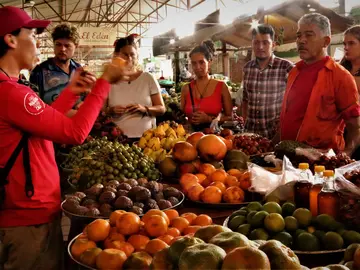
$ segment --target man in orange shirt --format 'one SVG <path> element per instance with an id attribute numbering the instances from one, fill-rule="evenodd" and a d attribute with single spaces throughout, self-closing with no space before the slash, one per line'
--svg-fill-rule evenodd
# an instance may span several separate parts
<path id="1" fill-rule="evenodd" d="M 360 143 L 360 109 L 357 90 L 355 81 L 351 74 L 326 54 L 326 50 L 331 40 L 331 31 L 329 18 L 317 13 L 303 15 L 298 22 L 297 41 L 297 46 L 301 60 L 289 74 L 286 90 L 282 107 L 280 132 L 281 140 L 294 140 L 304 142 L 316 148 L 327 149 L 331 148 L 337 151 L 344 151 L 350 155 Z M 346 124 L 348 132 L 345 141 L 343 133 Z"/>

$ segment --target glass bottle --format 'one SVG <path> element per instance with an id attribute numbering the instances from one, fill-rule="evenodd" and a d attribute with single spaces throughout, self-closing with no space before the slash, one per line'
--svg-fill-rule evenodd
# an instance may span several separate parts
<path id="1" fill-rule="evenodd" d="M 323 172 L 325 171 L 325 167 L 323 166 L 315 166 L 314 171 L 315 171 L 314 180 L 313 184 L 310 190 L 310 197 L 309 195 L 310 201 L 310 210 L 313 216 L 317 216 L 318 214 L 318 195 L 321 190 L 323 186 Z"/>
<path id="2" fill-rule="evenodd" d="M 300 173 L 299 180 L 295 183 L 294 187 L 294 191 L 295 203 L 297 208 L 305 208 L 309 209 L 309 204 L 310 198 L 309 200 L 310 189 L 312 185 L 311 181 L 311 177 L 308 163 L 300 163 L 298 168 L 301 170 Z"/>
<path id="3" fill-rule="evenodd" d="M 334 185 L 335 183 L 334 175 L 334 171 L 332 170 L 327 170 L 325 171 L 324 172 L 324 183 L 322 188 L 319 194 L 318 195 L 318 214 L 327 214 L 331 216 L 336 219 L 338 218 L 339 208 L 339 196 L 336 190 Z"/>

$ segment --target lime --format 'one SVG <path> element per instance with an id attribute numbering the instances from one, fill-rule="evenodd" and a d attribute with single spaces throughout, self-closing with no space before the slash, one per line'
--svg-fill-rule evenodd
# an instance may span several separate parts
<path id="1" fill-rule="evenodd" d="M 342 248 L 344 244 L 344 241 L 342 237 L 338 233 L 334 232 L 327 232 L 325 235 L 323 244 L 324 244 L 325 249 L 330 250 L 337 250 Z"/>
<path id="2" fill-rule="evenodd" d="M 271 213 L 277 213 L 282 214 L 282 209 L 280 205 L 278 203 L 274 202 L 266 202 L 268 203 L 264 204 L 263 208 L 266 212 Z"/>
<path id="3" fill-rule="evenodd" d="M 237 216 L 234 216 L 230 221 L 228 224 L 228 226 L 231 230 L 235 231 L 239 226 L 245 223 L 246 223 L 246 217 L 245 217 L 241 215 Z"/>
<path id="4" fill-rule="evenodd" d="M 342 234 L 344 235 L 342 235 L 346 245 L 349 245 L 355 243 L 360 243 L 360 234 L 358 232 L 351 230 L 349 231 L 347 231 Z"/>
<path id="5" fill-rule="evenodd" d="M 320 243 L 317 237 L 312 234 L 306 232 L 299 234 L 296 240 L 296 245 L 298 250 L 305 251 L 316 251 L 320 249 Z"/>
<path id="6" fill-rule="evenodd" d="M 247 214 L 247 211 L 243 210 L 236 210 L 238 211 L 234 211 L 230 216 L 230 221 L 233 217 L 237 216 L 242 215 L 240 216 L 245 216 L 246 218 Z"/>
<path id="7" fill-rule="evenodd" d="M 305 230 L 301 229 L 297 229 L 294 234 L 294 235 L 296 238 L 302 233 L 307 232 Z"/>
<path id="8" fill-rule="evenodd" d="M 246 236 L 248 236 L 250 232 L 251 228 L 251 225 L 249 224 L 243 224 L 239 226 L 236 231 Z"/>
<path id="9" fill-rule="evenodd" d="M 319 214 L 315 219 L 315 221 L 318 227 L 326 231 L 327 231 L 331 229 L 331 227 L 335 227 L 336 223 L 335 219 L 331 216 L 326 214 Z"/>
<path id="10" fill-rule="evenodd" d="M 254 214 L 250 220 L 249 224 L 254 228 L 256 228 L 263 227 L 265 217 L 269 215 L 268 212 L 264 211 L 259 211 L 255 215 Z"/>
<path id="11" fill-rule="evenodd" d="M 285 232 L 279 232 L 281 233 L 277 233 L 272 239 L 279 241 L 283 244 L 289 247 L 291 247 L 293 242 L 293 238 L 292 237 L 289 233 Z"/>
<path id="12" fill-rule="evenodd" d="M 286 216 L 290 216 L 292 215 L 296 208 L 294 204 L 290 202 L 287 202 L 282 205 L 282 214 L 285 218 Z"/>
<path id="13" fill-rule="evenodd" d="M 265 202 L 273 202 L 280 203 L 280 199 L 276 196 L 274 195 L 271 195 L 267 196 L 265 200 L 267 201 Z"/>
<path id="14" fill-rule="evenodd" d="M 293 216 L 294 217 L 297 219 L 299 225 L 303 227 L 306 227 L 310 225 L 311 224 L 312 216 L 311 212 L 308 209 L 304 208 L 299 208 L 294 211 Z"/>
<path id="15" fill-rule="evenodd" d="M 263 229 L 262 228 L 258 228 L 256 229 L 251 231 L 250 236 L 249 234 L 249 239 L 252 240 L 268 240 L 269 236 L 267 232 Z"/>
<path id="16" fill-rule="evenodd" d="M 298 228 L 298 224 L 297 219 L 291 216 L 287 216 L 286 218 L 285 216 L 284 222 L 285 220 L 285 225 L 286 231 L 292 232 L 297 230 Z"/>
<path id="17" fill-rule="evenodd" d="M 247 205 L 247 209 L 250 213 L 250 211 L 259 211 L 263 209 L 263 207 L 261 203 L 259 202 L 251 202 Z"/>
<path id="18" fill-rule="evenodd" d="M 253 216 L 258 212 L 256 211 L 251 211 L 247 216 L 247 224 L 248 222 L 250 225 L 250 221 L 251 221 Z"/>
<path id="19" fill-rule="evenodd" d="M 276 213 L 272 213 L 268 215 L 267 215 L 264 221 L 265 228 L 269 231 L 273 233 L 275 233 L 283 231 L 285 227 L 285 222 L 283 218 L 280 214 Z"/>
<path id="20" fill-rule="evenodd" d="M 321 243 L 324 243 L 325 234 L 326 234 L 324 231 L 320 230 L 315 230 L 317 231 L 313 232 L 313 236 L 314 235 L 319 239 Z"/>

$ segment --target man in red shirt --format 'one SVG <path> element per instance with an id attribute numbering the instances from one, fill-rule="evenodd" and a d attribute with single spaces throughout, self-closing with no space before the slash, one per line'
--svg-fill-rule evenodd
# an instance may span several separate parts
<path id="1" fill-rule="evenodd" d="M 12 7 L 0 8 L 0 164 L 0 179 L 1 193 L 0 198 L 2 202 L 0 210 L 0 269 L 45 270 L 61 269 L 63 249 L 60 222 L 61 213 L 60 208 L 60 188 L 59 175 L 54 155 L 53 142 L 65 144 L 79 144 L 83 142 L 89 133 L 110 90 L 110 84 L 115 83 L 124 75 L 129 75 L 122 67 L 110 65 L 106 68 L 101 78 L 97 80 L 92 74 L 83 72 L 79 70 L 75 72 L 73 79 L 55 102 L 48 106 L 28 87 L 17 82 L 22 69 L 32 70 L 36 57 L 36 35 L 49 25 L 49 21 L 32 20 L 26 12 L 18 8 Z M 92 90 L 81 107 L 73 118 L 66 117 L 65 113 L 71 109 L 81 93 L 92 88 Z M 25 134 L 29 135 L 6 178 L 6 165 Z"/>
<path id="2" fill-rule="evenodd" d="M 282 107 L 281 120 L 281 140 L 295 140 L 303 142 L 317 148 L 327 149 L 331 148 L 337 151 L 344 151 L 350 155 L 360 143 L 360 109 L 356 84 L 351 74 L 327 55 L 326 51 L 331 39 L 331 31 L 329 18 L 317 13 L 311 13 L 303 16 L 298 23 L 297 38 L 296 42 L 301 60 L 289 74 L 287 86 Z M 345 123 L 348 131 L 348 136 L 344 142 L 343 134 Z"/>

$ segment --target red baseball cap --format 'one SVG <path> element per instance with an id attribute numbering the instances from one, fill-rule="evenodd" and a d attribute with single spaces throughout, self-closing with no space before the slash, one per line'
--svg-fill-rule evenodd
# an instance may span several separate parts
<path id="1" fill-rule="evenodd" d="M 37 34 L 43 32 L 46 27 L 52 22 L 48 20 L 34 20 L 23 10 L 19 8 L 10 6 L 5 6 L 7 7 L 0 8 L 0 37 L 2 37 L 13 32 L 13 31 L 17 30 L 21 28 L 34 28 L 38 29 Z"/>

